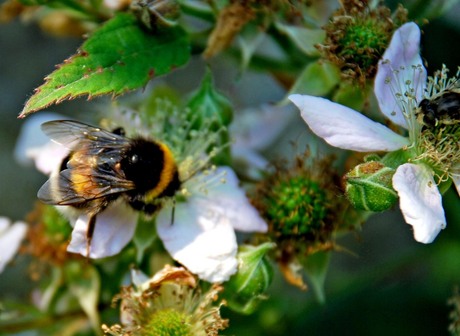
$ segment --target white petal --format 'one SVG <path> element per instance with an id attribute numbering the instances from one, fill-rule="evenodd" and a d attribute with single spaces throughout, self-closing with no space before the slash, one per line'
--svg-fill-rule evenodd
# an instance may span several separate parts
<path id="1" fill-rule="evenodd" d="M 400 207 L 405 219 L 407 223 L 413 226 L 415 240 L 424 243 L 431 243 L 442 229 L 446 227 L 446 221 L 442 204 L 442 197 L 433 178 L 432 171 L 424 165 L 402 164 L 396 171 L 393 177 L 393 188 L 397 191 L 400 198 Z"/>
<path id="2" fill-rule="evenodd" d="M 63 160 L 68 154 L 69 150 L 63 146 L 55 143 L 49 140 L 45 145 L 38 147 L 29 148 L 26 152 L 26 156 L 34 161 L 37 169 L 44 174 L 49 175 L 55 170 L 60 167 Z"/>
<path id="3" fill-rule="evenodd" d="M 234 230 L 263 232 L 267 231 L 267 225 L 247 198 L 244 191 L 238 185 L 238 180 L 232 169 L 225 167 L 220 167 L 210 173 L 197 175 L 183 186 L 192 194 L 185 202 L 176 204 L 174 221 L 172 224 L 172 207 L 167 207 L 161 210 L 157 218 L 157 231 L 166 248 L 173 258 L 181 263 L 202 279 L 212 282 L 223 282 L 236 272 L 237 266 L 236 254 L 237 246 Z"/>
<path id="4" fill-rule="evenodd" d="M 236 175 L 232 169 L 228 167 L 219 167 L 213 173 L 206 176 L 207 180 L 212 180 L 220 176 L 224 178 L 218 181 L 208 188 L 201 192 L 201 197 L 199 197 L 201 191 L 197 190 L 193 200 L 197 207 L 205 207 L 212 211 L 217 213 L 224 217 L 228 218 L 231 225 L 237 230 L 247 232 L 267 232 L 267 225 L 258 212 L 251 204 L 246 196 L 245 191 L 239 187 L 239 181 Z"/>
<path id="5" fill-rule="evenodd" d="M 294 94 L 288 97 L 300 110 L 302 117 L 313 132 L 334 147 L 362 152 L 381 151 L 391 151 L 399 149 L 408 144 L 408 139 L 401 136 L 392 131 L 383 125 L 375 122 L 359 113 L 347 107 L 333 102 L 323 98 L 305 95 Z"/>
<path id="6" fill-rule="evenodd" d="M 196 206 L 192 196 L 188 202 L 176 204 L 175 209 L 174 222 L 171 224 L 172 207 L 165 207 L 159 213 L 157 219 L 157 231 L 165 246 L 172 257 L 202 279 L 211 282 L 220 282 L 228 280 L 230 276 L 236 272 L 238 263 L 236 258 L 237 248 L 236 237 L 232 226 L 227 218 L 205 207 Z"/>
<path id="7" fill-rule="evenodd" d="M 263 150 L 269 147 L 282 133 L 295 116 L 295 112 L 291 105 L 281 107 L 273 105 L 263 105 L 256 109 L 253 108 L 243 111 L 240 118 L 236 118 L 232 123 L 230 127 L 230 132 L 235 138 L 235 144 L 241 146 L 256 150 Z"/>
<path id="8" fill-rule="evenodd" d="M 9 219 L 5 217 L 0 217 L 0 273 L 2 272 L 9 261 L 11 261 L 16 254 L 23 239 L 27 231 L 27 225 L 22 222 L 17 222 L 10 226 L 11 223 Z"/>
<path id="9" fill-rule="evenodd" d="M 416 97 L 417 102 L 420 102 L 426 84 L 427 74 L 420 56 L 420 29 L 415 23 L 410 22 L 405 24 L 395 31 L 389 46 L 385 52 L 379 64 L 374 85 L 374 92 L 377 98 L 381 111 L 393 122 L 403 127 L 407 128 L 407 124 L 402 112 L 401 107 L 398 103 L 395 96 L 395 91 L 404 95 L 407 91 L 406 82 L 410 81 L 410 86 L 416 91 L 410 93 Z M 414 70 L 413 66 L 420 66 Z"/>
<path id="10" fill-rule="evenodd" d="M 90 258 L 101 258 L 111 256 L 117 254 L 126 246 L 133 236 L 136 228 L 138 214 L 131 208 L 122 202 L 115 202 L 97 216 L 93 235 L 90 248 Z M 86 236 L 88 223 L 88 219 L 86 215 L 82 215 L 78 217 L 73 230 L 71 241 L 67 248 L 67 251 L 87 256 L 87 240 Z"/>
<path id="11" fill-rule="evenodd" d="M 33 114 L 25 120 L 19 134 L 14 151 L 15 160 L 22 164 L 29 164 L 31 157 L 27 155 L 28 151 L 32 148 L 38 148 L 48 143 L 50 140 L 40 129 L 41 124 L 47 121 L 61 119 L 67 119 L 69 118 L 55 113 L 45 112 L 40 112 L 42 113 Z"/>
<path id="12" fill-rule="evenodd" d="M 269 161 L 259 153 L 252 149 L 243 145 L 235 143 L 231 148 L 232 154 L 233 163 L 233 167 L 240 175 L 242 174 L 247 177 L 251 179 L 258 180 L 262 178 L 263 172 L 267 171 L 269 165 Z"/>

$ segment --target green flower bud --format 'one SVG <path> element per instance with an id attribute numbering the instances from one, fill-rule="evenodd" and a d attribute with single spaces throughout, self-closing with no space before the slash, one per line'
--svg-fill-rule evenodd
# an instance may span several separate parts
<path id="1" fill-rule="evenodd" d="M 265 297 L 264 293 L 271 283 L 273 276 L 273 270 L 271 265 L 265 257 L 266 253 L 275 247 L 274 243 L 269 242 L 256 246 L 245 245 L 240 247 L 238 255 L 239 266 L 238 271 L 225 285 L 224 297 L 227 301 L 229 307 L 234 310 L 244 314 L 250 314 L 254 312 L 258 305 Z"/>
<path id="2" fill-rule="evenodd" d="M 129 7 L 142 23 L 150 30 L 155 32 L 159 30 L 177 25 L 177 20 L 180 14 L 180 8 L 178 2 L 174 0 L 134 0 Z"/>
<path id="3" fill-rule="evenodd" d="M 387 210 L 393 206 L 399 198 L 392 186 L 392 180 L 395 170 L 385 166 L 381 163 L 376 161 L 371 161 L 359 165 L 345 175 L 346 187 L 346 193 L 349 200 L 355 208 L 368 211 L 379 212 Z"/>
<path id="4" fill-rule="evenodd" d="M 208 129 L 218 133 L 218 140 L 214 145 L 221 148 L 219 152 L 213 160 L 213 164 L 226 165 L 230 164 L 230 149 L 228 145 L 230 141 L 227 126 L 231 123 L 233 116 L 233 109 L 228 99 L 213 88 L 213 84 L 211 71 L 208 69 L 206 73 L 199 89 L 192 94 L 186 105 L 189 111 L 188 118 L 191 123 L 191 130 L 197 130 Z M 207 152 L 212 152 L 213 148 L 209 148 Z"/>
<path id="5" fill-rule="evenodd" d="M 187 103 L 187 107 L 190 109 L 190 120 L 193 121 L 193 127 L 196 129 L 200 129 L 203 127 L 211 127 L 212 130 L 217 130 L 223 126 L 227 127 L 231 123 L 233 116 L 233 109 L 229 100 L 224 96 L 214 89 L 211 71 L 208 68 L 199 89 L 192 94 Z"/>

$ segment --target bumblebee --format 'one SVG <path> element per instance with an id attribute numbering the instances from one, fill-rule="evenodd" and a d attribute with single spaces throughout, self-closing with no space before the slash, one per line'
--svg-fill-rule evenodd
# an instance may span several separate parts
<path id="1" fill-rule="evenodd" d="M 141 137 L 129 138 L 124 135 L 124 131 L 120 128 L 112 132 L 78 122 L 66 120 L 45 122 L 41 127 L 44 133 L 55 142 L 68 148 L 71 152 L 63 161 L 60 167 L 40 189 L 37 196 L 43 203 L 60 206 L 69 206 L 81 213 L 85 213 L 88 219 L 87 234 L 87 254 L 88 256 L 97 215 L 109 206 L 113 201 L 122 198 L 133 208 L 151 215 L 160 207 L 162 197 L 172 197 L 180 187 L 180 182 L 177 167 L 170 149 L 163 143 Z"/>
<path id="2" fill-rule="evenodd" d="M 425 126 L 431 128 L 440 125 L 450 125 L 460 123 L 460 92 L 456 89 L 448 89 L 436 97 L 430 100 L 428 99 L 424 99 L 419 103 L 418 120 Z"/>

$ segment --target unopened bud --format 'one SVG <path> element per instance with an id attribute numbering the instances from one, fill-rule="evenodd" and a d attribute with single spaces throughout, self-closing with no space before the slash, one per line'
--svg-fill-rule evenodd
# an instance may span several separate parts
<path id="1" fill-rule="evenodd" d="M 244 314 L 250 314 L 256 310 L 258 303 L 266 298 L 264 294 L 267 289 L 270 285 L 273 277 L 273 270 L 271 265 L 265 257 L 266 253 L 275 247 L 274 243 L 268 242 L 257 246 L 248 246 L 250 245 L 241 246 L 238 255 L 238 260 L 239 264 L 238 271 L 225 285 L 224 297 L 227 301 L 229 308 Z"/>
<path id="2" fill-rule="evenodd" d="M 386 166 L 379 162 L 375 161 L 371 161 L 359 165 L 345 175 L 346 189 L 346 193 L 349 200 L 355 208 L 368 211 L 379 212 L 387 210 L 393 206 L 399 198 L 392 186 L 392 180 L 395 170 Z"/>

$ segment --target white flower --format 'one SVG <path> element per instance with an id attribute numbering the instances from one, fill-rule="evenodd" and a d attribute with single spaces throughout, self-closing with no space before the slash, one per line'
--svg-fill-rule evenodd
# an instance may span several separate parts
<path id="1" fill-rule="evenodd" d="M 375 81 L 374 91 L 383 114 L 394 123 L 408 130 L 408 137 L 403 137 L 381 124 L 375 122 L 349 108 L 322 98 L 310 96 L 292 95 L 288 98 L 301 110 L 301 115 L 313 132 L 324 139 L 330 145 L 344 149 L 363 152 L 405 150 L 416 155 L 412 157 L 412 163 L 404 163 L 398 167 L 393 178 L 393 186 L 400 198 L 400 207 L 406 222 L 413 226 L 414 236 L 417 241 L 424 243 L 431 243 L 440 231 L 445 228 L 446 222 L 441 195 L 434 180 L 434 170 L 422 161 L 420 138 L 422 126 L 417 120 L 415 113 L 420 102 L 427 92 L 427 75 L 419 53 L 420 31 L 415 23 L 407 23 L 396 30 L 389 46 L 380 62 Z M 459 179 L 454 176 L 450 176 L 459 190 Z"/>
<path id="2" fill-rule="evenodd" d="M 275 140 L 281 135 L 288 125 L 293 119 L 295 115 L 294 111 L 290 105 L 281 107 L 273 105 L 263 105 L 256 108 L 245 109 L 238 117 L 234 119 L 229 129 L 231 135 L 234 140 L 231 146 L 233 166 L 240 176 L 243 175 L 253 179 L 260 179 L 263 172 L 268 169 L 269 163 L 267 159 L 260 154 L 274 144 Z"/>
<path id="3" fill-rule="evenodd" d="M 27 225 L 23 222 L 16 222 L 11 225 L 11 221 L 5 217 L 0 217 L 0 247 L 1 245 L 0 254 L 0 273 L 2 272 L 9 261 L 11 261 L 16 254 L 23 239 L 27 231 Z"/>
<path id="4" fill-rule="evenodd" d="M 235 230 L 247 232 L 253 231 L 262 232 L 267 231 L 267 225 L 250 203 L 243 190 L 238 185 L 238 180 L 231 168 L 223 167 L 211 170 L 190 170 L 196 168 L 197 159 L 188 158 L 184 160 L 184 174 L 187 178 L 181 187 L 180 198 L 186 201 L 168 202 L 157 214 L 157 232 L 171 256 L 201 278 L 211 282 L 220 282 L 226 280 L 237 271 L 237 243 Z M 90 248 L 90 258 L 102 258 L 117 254 L 130 242 L 136 229 L 138 214 L 122 201 L 117 200 L 97 216 Z M 71 242 L 66 250 L 87 256 L 87 216 L 71 206 L 57 206 L 69 219 L 73 228 Z M 67 154 L 58 156 L 58 160 L 44 160 L 45 164 L 38 167 L 45 173 L 58 169 L 61 161 Z M 48 143 L 34 150 L 34 160 L 49 156 L 48 152 L 52 146 Z M 206 148 L 210 146 L 204 142 L 199 148 Z M 174 211 L 174 221 L 171 220 Z M 189 149 L 184 152 L 190 153 Z"/>
<path id="5" fill-rule="evenodd" d="M 34 162 L 37 169 L 48 176 L 55 168 L 59 166 L 63 159 L 68 153 L 68 149 L 62 146 L 50 141 L 48 137 L 40 130 L 40 125 L 45 122 L 52 120 L 65 119 L 65 117 L 56 113 L 44 112 L 39 114 L 35 114 L 26 119 L 22 127 L 15 147 L 14 154 L 16 160 L 22 164 L 29 164 Z"/>
<path id="6" fill-rule="evenodd" d="M 234 172 L 229 167 L 222 167 L 208 173 L 197 174 L 184 183 L 183 188 L 187 190 L 189 195 L 184 202 L 178 202 L 174 205 L 170 201 L 161 209 L 157 216 L 157 231 L 165 247 L 172 257 L 202 279 L 211 282 L 221 282 L 226 280 L 237 271 L 237 243 L 235 230 L 247 232 L 264 232 L 268 229 L 266 224 L 249 202 L 244 192 L 238 185 L 238 181 Z M 98 215 L 90 249 L 90 258 L 101 258 L 117 254 L 121 251 L 132 238 L 137 224 L 137 213 L 121 202 L 117 202 Z M 86 215 L 81 215 L 76 221 L 68 251 L 86 255 L 87 250 L 86 230 L 87 226 Z M 171 219 L 174 210 L 174 220 Z"/>
<path id="7" fill-rule="evenodd" d="M 157 218 L 157 231 L 166 248 L 173 257 L 202 279 L 212 282 L 221 282 L 226 280 L 237 271 L 237 246 L 235 230 L 247 232 L 263 232 L 267 231 L 267 225 L 247 199 L 243 190 L 239 188 L 237 176 L 229 167 L 222 167 L 205 175 L 201 174 L 191 179 L 183 185 L 191 193 L 186 202 L 176 204 L 174 222 L 171 223 L 172 207 L 166 207 L 161 210 Z M 219 180 L 225 178 L 225 183 Z"/>

